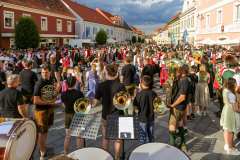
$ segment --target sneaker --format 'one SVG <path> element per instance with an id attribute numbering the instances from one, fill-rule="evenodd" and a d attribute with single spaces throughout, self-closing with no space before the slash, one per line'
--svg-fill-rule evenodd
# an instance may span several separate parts
<path id="1" fill-rule="evenodd" d="M 226 152 L 229 148 L 227 144 L 224 145 L 224 149 Z"/>
<path id="2" fill-rule="evenodd" d="M 205 111 L 203 111 L 202 116 L 205 116 L 203 117 L 207 116 L 207 112 Z"/>
<path id="3" fill-rule="evenodd" d="M 197 115 L 202 116 L 202 112 L 201 111 L 197 111 Z"/>
<path id="4" fill-rule="evenodd" d="M 40 160 L 47 160 L 48 157 L 46 153 L 45 154 L 40 156 Z"/>
<path id="5" fill-rule="evenodd" d="M 230 149 L 230 148 L 226 151 L 228 155 L 240 155 L 240 153 L 237 149 L 233 148 Z"/>

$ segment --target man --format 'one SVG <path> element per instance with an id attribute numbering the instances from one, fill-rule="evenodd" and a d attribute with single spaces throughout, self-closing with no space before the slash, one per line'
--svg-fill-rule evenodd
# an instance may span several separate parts
<path id="1" fill-rule="evenodd" d="M 3 72 L 3 68 L 4 62 L 2 61 L 0 61 L 0 91 L 4 89 L 5 87 L 6 79 L 6 75 L 4 71 Z"/>
<path id="2" fill-rule="evenodd" d="M 131 64 L 131 60 L 132 61 L 130 56 L 127 56 L 125 60 L 125 64 L 123 68 L 122 69 L 122 73 L 121 71 L 122 78 L 121 78 L 124 85 L 127 86 L 128 86 L 134 83 L 134 77 L 136 73 L 136 71 L 135 67 Z"/>
<path id="3" fill-rule="evenodd" d="M 23 97 L 21 93 L 17 90 L 17 88 L 19 84 L 19 76 L 17 75 L 10 75 L 7 79 L 7 86 L 5 89 L 0 92 L 0 120 L 1 122 L 1 118 L 27 118 L 27 108 L 23 101 Z"/>
<path id="4" fill-rule="evenodd" d="M 115 108 L 113 104 L 113 99 L 115 94 L 119 92 L 124 90 L 124 85 L 118 82 L 117 77 L 118 79 L 118 73 L 117 75 L 118 69 L 118 67 L 114 65 L 107 65 L 104 70 L 104 71 L 106 75 L 106 81 L 100 83 L 96 90 L 96 94 L 95 97 L 98 101 L 102 100 L 101 101 L 103 107 L 102 114 L 102 145 L 103 149 L 108 150 L 109 148 L 109 140 L 107 140 L 106 135 L 106 124 L 107 116 L 108 116 L 114 113 L 118 112 Z M 115 151 L 115 160 L 120 160 L 120 153 L 122 145 L 122 141 L 120 140 L 116 140 L 115 143 L 114 147 Z M 97 102 L 95 100 L 95 106 Z"/>
<path id="5" fill-rule="evenodd" d="M 38 79 L 36 73 L 35 74 L 32 70 L 31 72 L 32 65 L 32 62 L 27 60 L 24 60 L 23 63 L 24 69 L 20 72 L 21 88 L 22 93 L 24 97 L 25 103 L 28 104 L 32 103 L 32 99 L 35 83 Z"/>
<path id="6" fill-rule="evenodd" d="M 40 153 L 41 157 L 40 160 L 44 160 L 45 157 L 46 159 L 46 143 L 48 130 L 53 123 L 54 117 L 53 106 L 55 105 L 54 102 L 48 102 L 45 100 L 43 98 L 44 91 L 43 88 L 48 85 L 54 85 L 53 80 L 50 79 L 50 74 L 51 76 L 49 65 L 45 64 L 42 66 L 41 73 L 41 79 L 35 84 L 34 93 L 33 103 L 36 105 L 35 111 L 34 113 L 38 131 L 38 144 L 40 149 Z"/>
<path id="7" fill-rule="evenodd" d="M 169 128 L 169 138 L 170 144 L 179 148 L 185 151 L 186 149 L 184 133 L 185 133 L 183 126 L 183 122 L 185 114 L 184 113 L 187 106 L 187 101 L 189 89 L 189 81 L 187 76 L 188 74 L 188 69 L 186 65 L 184 65 L 178 69 L 176 77 L 174 81 L 172 89 L 171 104 L 169 105 L 170 109 Z M 176 139 L 180 137 L 180 144 L 177 144 Z"/>

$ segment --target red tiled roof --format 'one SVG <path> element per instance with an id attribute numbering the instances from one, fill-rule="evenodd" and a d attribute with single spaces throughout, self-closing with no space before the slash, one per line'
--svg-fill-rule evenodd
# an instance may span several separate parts
<path id="1" fill-rule="evenodd" d="M 46 11 L 53 13 L 61 14 L 67 16 L 74 17 L 65 6 L 61 1 L 62 0 L 2 0 L 0 1 L 8 3 L 22 6 L 31 8 L 38 9 Z"/>
<path id="2" fill-rule="evenodd" d="M 75 2 L 71 0 L 64 0 L 64 2 L 68 4 L 70 8 L 74 10 L 79 16 L 83 18 L 83 20 L 90 22 L 101 24 L 107 25 L 109 26 L 113 26 L 111 22 L 110 22 L 94 9 L 88 7 Z"/>
<path id="3" fill-rule="evenodd" d="M 133 26 L 131 26 L 132 31 L 137 34 L 140 35 L 144 35 L 144 32 L 137 28 Z"/>

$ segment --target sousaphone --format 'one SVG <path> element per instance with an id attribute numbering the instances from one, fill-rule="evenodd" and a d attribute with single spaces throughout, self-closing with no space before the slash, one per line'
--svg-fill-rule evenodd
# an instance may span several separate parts
<path id="1" fill-rule="evenodd" d="M 126 91 L 121 91 L 117 93 L 116 93 L 113 99 L 113 105 L 119 110 L 125 110 L 130 107 L 131 103 L 131 99 L 129 95 Z"/>
<path id="2" fill-rule="evenodd" d="M 89 99 L 87 98 L 80 98 L 76 100 L 74 104 L 74 109 L 75 113 L 83 114 L 87 114 L 89 113 L 91 109 L 91 105 Z"/>

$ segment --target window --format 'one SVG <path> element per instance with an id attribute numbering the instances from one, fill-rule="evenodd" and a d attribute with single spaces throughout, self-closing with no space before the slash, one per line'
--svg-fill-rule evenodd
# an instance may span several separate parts
<path id="1" fill-rule="evenodd" d="M 57 28 L 57 32 L 62 32 L 62 20 L 61 19 L 57 19 L 57 26 L 56 24 Z"/>
<path id="2" fill-rule="evenodd" d="M 97 31 L 97 28 L 95 27 L 93 27 L 93 35 L 96 35 Z"/>
<path id="3" fill-rule="evenodd" d="M 90 38 L 90 27 L 86 27 L 86 38 Z"/>
<path id="4" fill-rule="evenodd" d="M 210 15 L 208 15 L 210 14 L 206 15 L 206 28 L 209 28 L 210 26 Z"/>
<path id="5" fill-rule="evenodd" d="M 23 13 L 22 16 L 25 17 L 31 17 L 31 14 L 25 13 Z"/>
<path id="6" fill-rule="evenodd" d="M 11 29 L 15 28 L 14 27 L 14 12 L 6 11 L 4 11 L 4 28 Z"/>
<path id="7" fill-rule="evenodd" d="M 71 21 L 67 21 L 67 32 L 72 32 L 72 22 Z"/>
<path id="8" fill-rule="evenodd" d="M 195 24 L 194 23 L 194 16 L 192 16 L 191 19 L 191 27 L 193 28 Z"/>
<path id="9" fill-rule="evenodd" d="M 41 30 L 43 31 L 47 31 L 48 29 L 48 22 L 47 17 L 41 17 Z"/>
<path id="10" fill-rule="evenodd" d="M 222 22 L 222 10 L 218 10 L 217 13 L 217 24 L 221 24 Z"/>
<path id="11" fill-rule="evenodd" d="M 237 11 L 236 16 L 236 20 L 239 21 L 240 21 L 240 4 L 236 6 L 236 13 Z"/>

